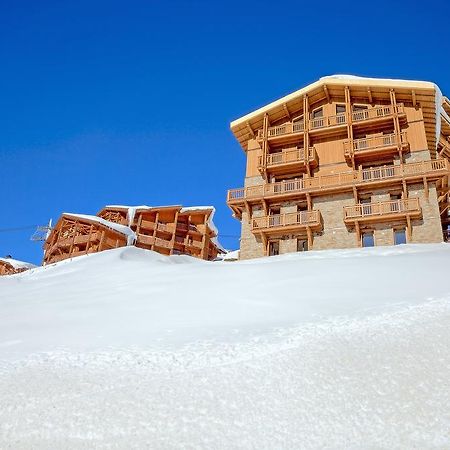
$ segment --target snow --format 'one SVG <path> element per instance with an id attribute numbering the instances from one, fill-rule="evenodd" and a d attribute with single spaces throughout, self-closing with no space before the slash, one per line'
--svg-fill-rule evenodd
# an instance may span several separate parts
<path id="1" fill-rule="evenodd" d="M 80 214 L 68 213 L 64 213 L 65 216 L 70 216 L 74 218 L 78 218 L 99 223 L 124 235 L 127 236 L 127 245 L 133 245 L 136 240 L 136 236 L 134 232 L 127 226 L 108 221 L 104 219 L 97 216 Z"/>
<path id="2" fill-rule="evenodd" d="M 450 288 L 448 284 L 449 244 L 432 244 L 300 253 L 238 262 L 208 262 L 185 256 L 165 256 L 130 246 L 68 260 L 0 280 L 0 448 L 248 448 L 252 449 L 371 448 L 450 448 Z"/>
<path id="3" fill-rule="evenodd" d="M 24 269 L 22 268 L 31 269 L 37 266 L 34 265 L 34 264 L 18 260 L 16 260 L 12 258 L 0 258 L 0 261 L 8 263 L 15 269 Z"/>

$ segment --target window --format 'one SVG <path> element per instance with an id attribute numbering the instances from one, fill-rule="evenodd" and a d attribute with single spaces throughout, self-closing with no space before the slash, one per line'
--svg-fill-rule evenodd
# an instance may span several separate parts
<path id="1" fill-rule="evenodd" d="M 373 232 L 364 232 L 366 233 L 362 233 L 362 247 L 374 247 L 374 237 Z"/>
<path id="2" fill-rule="evenodd" d="M 368 106 L 366 105 L 353 105 L 353 111 L 355 112 L 360 111 L 364 111 L 368 109 Z"/>
<path id="3" fill-rule="evenodd" d="M 405 229 L 397 229 L 399 230 L 394 230 L 394 245 L 398 245 L 405 244 L 407 243 L 406 238 L 406 233 Z"/>
<path id="4" fill-rule="evenodd" d="M 371 199 L 370 197 L 368 198 L 364 198 L 360 199 L 361 209 L 361 213 L 363 216 L 372 214 L 372 208 Z"/>
<path id="5" fill-rule="evenodd" d="M 269 256 L 272 256 L 279 255 L 279 241 L 273 241 L 269 242 Z"/>
<path id="6" fill-rule="evenodd" d="M 346 112 L 346 105 L 344 104 L 336 104 L 336 114 L 341 114 Z"/>
<path id="7" fill-rule="evenodd" d="M 308 251 L 308 241 L 305 239 L 298 239 L 297 242 L 297 252 L 301 252 Z"/>
<path id="8" fill-rule="evenodd" d="M 390 194 L 390 199 L 392 203 L 390 204 L 391 206 L 391 212 L 397 212 L 401 211 L 402 207 L 402 205 L 400 201 L 402 197 L 401 194 Z"/>
<path id="9" fill-rule="evenodd" d="M 312 118 L 315 119 L 323 117 L 323 108 L 318 108 L 312 112 Z"/>

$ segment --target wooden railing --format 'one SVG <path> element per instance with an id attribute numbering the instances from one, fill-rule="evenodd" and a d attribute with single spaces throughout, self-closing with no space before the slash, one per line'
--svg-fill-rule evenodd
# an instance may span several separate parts
<path id="1" fill-rule="evenodd" d="M 344 140 L 344 146 L 345 154 L 347 155 L 358 152 L 368 150 L 373 150 L 386 147 L 395 146 L 400 142 L 401 145 L 408 144 L 407 139 L 406 132 L 401 132 L 399 136 L 395 133 L 383 135 L 351 140 Z"/>
<path id="2" fill-rule="evenodd" d="M 259 217 L 252 217 L 252 230 L 291 226 L 301 226 L 316 225 L 320 224 L 320 213 L 317 209 L 312 211 L 305 211 L 290 213 L 271 215 Z"/>
<path id="3" fill-rule="evenodd" d="M 161 223 L 157 223 L 157 230 L 165 232 L 172 233 L 175 227 L 175 224 L 169 224 Z"/>
<path id="4" fill-rule="evenodd" d="M 360 110 L 352 112 L 352 122 L 358 122 L 378 118 L 392 116 L 396 111 L 399 115 L 404 113 L 404 108 L 403 104 L 399 104 L 395 106 L 391 105 L 386 105 L 378 107 Z"/>
<path id="5" fill-rule="evenodd" d="M 371 217 L 389 215 L 393 214 L 417 212 L 420 211 L 419 199 L 415 198 L 404 199 L 389 201 L 369 203 L 362 203 L 350 206 L 344 207 L 344 220 L 353 219 L 361 219 Z"/>
<path id="6" fill-rule="evenodd" d="M 347 118 L 346 113 L 339 113 L 339 114 L 331 116 L 320 117 L 316 118 L 311 118 L 309 124 L 309 128 L 312 130 L 326 127 L 330 127 L 340 125 L 347 124 Z"/>
<path id="7" fill-rule="evenodd" d="M 202 241 L 197 241 L 192 239 L 186 238 L 184 242 L 185 246 L 189 247 L 193 247 L 201 249 L 203 246 L 203 245 Z"/>
<path id="8" fill-rule="evenodd" d="M 285 149 L 280 152 L 267 155 L 266 162 L 266 166 L 269 167 L 278 165 L 298 162 L 307 163 L 315 158 L 315 151 L 314 147 L 310 147 L 308 152 L 305 152 L 305 149 L 291 148 L 293 149 Z M 262 156 L 260 156 L 258 161 L 260 167 L 264 165 Z"/>
<path id="9" fill-rule="evenodd" d="M 304 124 L 303 120 L 295 122 L 288 122 L 280 125 L 269 127 L 267 131 L 269 138 L 274 137 L 290 134 L 296 133 L 304 131 Z M 258 130 L 258 138 L 263 138 L 263 130 Z"/>
<path id="10" fill-rule="evenodd" d="M 325 189 L 336 186 L 347 186 L 362 183 L 374 182 L 397 177 L 411 177 L 416 175 L 431 174 L 436 172 L 449 170 L 449 162 L 445 159 L 439 159 L 419 162 L 401 165 L 387 165 L 355 171 L 349 171 L 309 178 L 308 177 L 242 188 L 228 190 L 227 202 L 277 195 L 284 195 L 288 193 Z"/>

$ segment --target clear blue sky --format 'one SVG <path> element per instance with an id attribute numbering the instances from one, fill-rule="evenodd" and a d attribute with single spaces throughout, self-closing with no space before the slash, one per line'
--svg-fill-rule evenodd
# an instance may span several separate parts
<path id="1" fill-rule="evenodd" d="M 28 240 L 34 230 L 4 231 L 57 219 L 63 211 L 95 214 L 104 204 L 211 204 L 217 208 L 216 223 L 222 236 L 239 236 L 240 225 L 232 216 L 225 203 L 226 189 L 242 186 L 245 166 L 244 154 L 229 130 L 229 122 L 242 115 L 325 75 L 336 73 L 347 73 L 366 76 L 434 80 L 446 94 L 450 94 L 450 55 L 448 41 L 449 2 L 393 1 L 361 2 L 185 1 L 42 1 L 0 2 L 0 178 L 3 204 L 0 213 L 0 255 L 10 254 L 19 259 L 39 262 L 42 255 L 41 245 Z M 222 243 L 229 248 L 238 248 L 238 238 L 222 237 Z"/>

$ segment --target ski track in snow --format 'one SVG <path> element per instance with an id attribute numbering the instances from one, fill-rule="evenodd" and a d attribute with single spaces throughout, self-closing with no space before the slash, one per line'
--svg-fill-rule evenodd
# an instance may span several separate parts
<path id="1" fill-rule="evenodd" d="M 188 338 L 174 325 L 170 332 L 183 334 L 183 338 L 175 344 L 144 345 L 138 340 L 132 345 L 76 349 L 70 341 L 49 351 L 34 351 L 34 346 L 12 358 L 9 350 L 26 345 L 26 332 L 20 339 L 0 331 L 0 350 L 5 356 L 0 362 L 0 448 L 14 449 L 115 448 L 287 449 L 450 448 L 450 294 L 442 288 L 408 304 L 399 296 L 400 286 L 392 299 L 380 308 L 375 304 L 364 303 L 362 309 L 348 314 L 339 308 L 327 317 L 320 308 L 311 315 L 301 316 L 297 326 L 287 326 L 283 317 L 278 328 L 271 319 L 266 327 L 259 323 L 243 333 L 237 324 L 224 334 L 222 329 L 210 339 L 203 339 L 203 334 Z M 255 268 L 278 263 L 295 262 L 295 256 L 237 264 Z M 428 263 L 426 251 L 413 248 L 399 251 Z M 42 277 L 57 283 L 59 269 L 51 266 Z M 64 264 L 64 274 L 77 274 L 76 264 Z M 348 251 L 344 256 L 357 262 L 362 253 Z M 14 280 L 28 284 L 26 277 L 10 277 L 7 286 Z M 450 247 L 435 246 L 448 259 Z M 208 266 L 194 261 L 193 268 Z M 397 255 L 388 248 L 384 256 Z M 315 260 L 313 253 L 303 259 Z M 225 270 L 236 271 L 230 264 Z M 426 277 L 431 268 L 424 268 Z"/>

